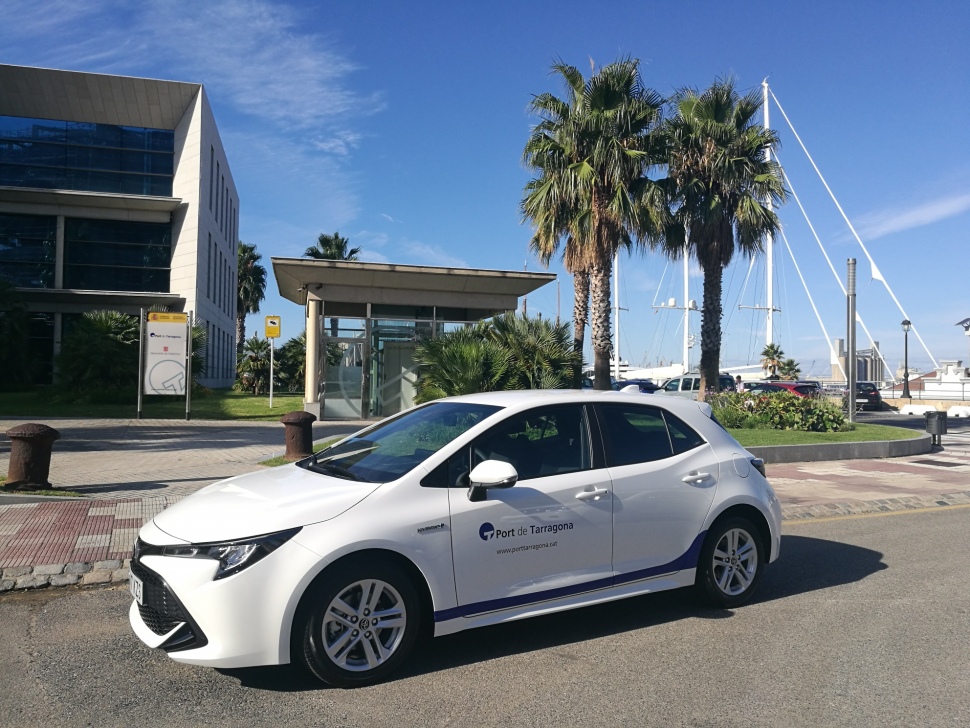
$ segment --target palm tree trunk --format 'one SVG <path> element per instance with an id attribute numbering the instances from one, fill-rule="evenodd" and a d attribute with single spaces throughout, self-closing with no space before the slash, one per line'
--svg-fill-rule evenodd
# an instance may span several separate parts
<path id="1" fill-rule="evenodd" d="M 573 350 L 579 354 L 575 372 L 573 386 L 577 388 L 581 387 L 582 359 L 584 346 L 585 330 L 589 317 L 590 281 L 589 272 L 584 270 L 573 275 L 574 287 L 573 334 Z"/>
<path id="2" fill-rule="evenodd" d="M 612 345 L 610 323 L 610 287 L 611 262 L 608 258 L 607 265 L 594 265 L 590 267 L 591 309 L 591 335 L 594 357 L 594 388 L 598 390 L 611 390 L 610 365 Z"/>
<path id="3" fill-rule="evenodd" d="M 699 369 L 700 377 L 700 391 L 697 399 L 703 400 L 708 390 L 717 391 L 720 359 L 722 306 L 722 283 L 723 269 L 718 261 L 712 261 L 703 267 L 703 296 L 701 330 L 701 353 Z"/>
<path id="4" fill-rule="evenodd" d="M 236 346 L 237 356 L 241 354 L 244 342 L 245 342 L 245 312 L 237 312 L 236 317 Z"/>

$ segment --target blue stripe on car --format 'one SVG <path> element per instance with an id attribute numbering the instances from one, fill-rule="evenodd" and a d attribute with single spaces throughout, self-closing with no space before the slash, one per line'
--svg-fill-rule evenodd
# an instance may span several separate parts
<path id="1" fill-rule="evenodd" d="M 573 585 L 497 599 L 483 601 L 434 612 L 434 621 L 439 622 L 536 603 L 555 600 L 578 594 L 595 591 L 696 567 L 706 531 L 699 533 L 685 553 L 668 563 L 644 569 Z"/>

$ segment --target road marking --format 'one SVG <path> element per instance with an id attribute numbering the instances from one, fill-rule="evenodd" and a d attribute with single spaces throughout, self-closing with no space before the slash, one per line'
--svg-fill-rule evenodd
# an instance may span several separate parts
<path id="1" fill-rule="evenodd" d="M 892 516 L 923 513 L 927 512 L 970 508 L 970 504 L 949 504 L 942 506 L 933 506 L 921 508 L 886 511 L 825 517 L 804 518 L 800 518 L 792 520 L 784 520 L 782 524 L 789 525 L 797 525 L 805 523 L 811 523 L 835 521 L 860 519 L 874 517 Z"/>

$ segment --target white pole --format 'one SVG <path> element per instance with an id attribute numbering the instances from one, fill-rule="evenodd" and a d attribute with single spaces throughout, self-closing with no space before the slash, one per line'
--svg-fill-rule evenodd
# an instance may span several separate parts
<path id="1" fill-rule="evenodd" d="M 613 354 L 614 356 L 614 378 L 619 381 L 619 351 L 620 339 L 619 322 L 620 310 L 618 296 L 618 264 L 619 256 L 617 251 L 614 255 L 613 269 L 614 307 L 614 315 L 615 345 Z"/>
<path id="2" fill-rule="evenodd" d="M 683 337 L 683 365 L 685 373 L 690 371 L 689 362 L 689 297 L 688 260 L 687 251 L 685 247 L 683 276 L 684 288 L 684 295 L 683 304 L 684 308 Z"/>
<path id="3" fill-rule="evenodd" d="M 269 338 L 271 358 L 270 365 L 269 399 L 269 408 L 273 408 L 273 395 L 274 365 L 274 339 Z"/>
<path id="4" fill-rule="evenodd" d="M 766 323 L 766 345 L 774 344 L 773 335 L 773 315 L 774 311 L 773 292 L 773 235 L 769 232 L 766 243 L 766 306 L 767 310 Z M 768 96 L 768 87 L 767 78 L 763 82 L 763 120 L 765 130 L 770 130 Z M 770 196 L 764 201 L 767 209 L 772 211 L 772 202 Z M 766 160 L 771 162 L 771 151 L 770 146 L 766 151 Z"/>

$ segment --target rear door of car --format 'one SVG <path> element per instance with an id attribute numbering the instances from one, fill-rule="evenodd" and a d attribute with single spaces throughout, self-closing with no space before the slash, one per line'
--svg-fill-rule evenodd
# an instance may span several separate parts
<path id="1" fill-rule="evenodd" d="M 613 515 L 613 563 L 618 584 L 680 570 L 686 557 L 698 548 L 700 530 L 712 504 L 719 475 L 719 462 L 712 448 L 693 428 L 661 407 L 622 403 L 599 404 L 596 409 L 604 440 L 608 467 L 615 499 Z"/>

